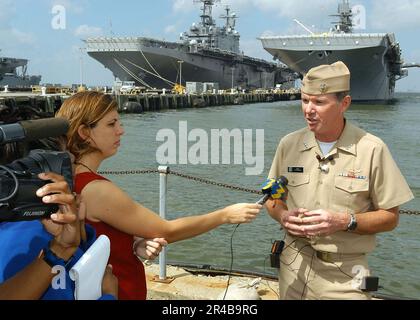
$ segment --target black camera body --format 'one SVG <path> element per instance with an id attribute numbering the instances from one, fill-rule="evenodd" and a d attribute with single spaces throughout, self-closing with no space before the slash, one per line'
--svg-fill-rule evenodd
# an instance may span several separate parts
<path id="1" fill-rule="evenodd" d="M 46 172 L 53 172 L 63 176 L 72 191 L 73 185 L 72 162 L 70 156 L 67 152 L 61 152 L 41 150 L 32 150 L 27 157 L 14 161 L 11 163 L 0 167 L 0 222 L 8 221 L 10 222 L 23 221 L 27 221 L 50 217 L 50 215 L 58 211 L 58 205 L 54 204 L 47 204 L 43 203 L 41 198 L 35 194 L 38 189 L 51 182 L 39 179 L 38 174 Z"/>

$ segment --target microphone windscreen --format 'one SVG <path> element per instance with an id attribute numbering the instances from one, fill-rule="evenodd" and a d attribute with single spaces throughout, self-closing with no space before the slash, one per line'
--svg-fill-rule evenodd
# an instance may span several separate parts
<path id="1" fill-rule="evenodd" d="M 44 119 L 30 120 L 18 122 L 23 128 L 25 132 L 25 141 L 31 141 L 53 137 L 58 137 L 66 134 L 69 128 L 69 123 L 66 119 L 62 118 L 48 118 Z"/>

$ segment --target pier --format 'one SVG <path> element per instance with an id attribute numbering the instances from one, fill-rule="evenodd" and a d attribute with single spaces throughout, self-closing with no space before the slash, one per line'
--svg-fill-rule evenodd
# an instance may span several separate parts
<path id="1" fill-rule="evenodd" d="M 205 94 L 194 95 L 180 94 L 146 93 L 118 95 L 112 94 L 118 103 L 120 112 L 125 113 L 132 113 L 155 112 L 172 109 L 195 108 L 235 105 L 239 105 L 255 103 L 264 103 L 282 101 L 289 101 L 300 100 L 301 96 L 298 90 L 287 90 L 275 92 L 241 93 Z M 44 94 L 29 92 L 0 92 L 0 110 L 5 107 L 31 107 L 49 114 L 53 114 L 59 109 L 61 105 L 70 95 L 60 93 Z"/>
<path id="2" fill-rule="evenodd" d="M 291 90 L 275 93 L 270 92 L 262 93 L 212 94 L 187 95 L 183 94 L 161 94 L 119 95 L 115 97 L 118 102 L 121 112 L 130 113 L 149 112 L 173 109 L 194 108 L 198 108 L 219 106 L 236 105 L 282 101 L 286 101 L 301 100 L 300 92 L 296 90 Z"/>

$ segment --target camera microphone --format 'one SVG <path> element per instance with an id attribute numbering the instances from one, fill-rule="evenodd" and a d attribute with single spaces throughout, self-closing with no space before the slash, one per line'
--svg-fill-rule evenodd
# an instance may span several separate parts
<path id="1" fill-rule="evenodd" d="M 45 118 L 47 119 L 42 119 L 22 121 L 12 124 L 0 125 L 0 144 L 23 141 L 32 141 L 52 137 L 57 137 L 66 134 L 69 128 L 69 124 L 67 120 L 62 118 Z"/>
<path id="2" fill-rule="evenodd" d="M 332 155 L 326 158 L 321 158 L 320 154 L 319 156 L 318 154 L 316 157 L 319 163 L 318 169 L 322 171 L 320 172 L 328 173 L 329 171 L 328 161 L 329 162 L 333 160 L 334 160 L 334 156 Z M 324 163 L 325 162 L 326 162 L 328 163 Z"/>

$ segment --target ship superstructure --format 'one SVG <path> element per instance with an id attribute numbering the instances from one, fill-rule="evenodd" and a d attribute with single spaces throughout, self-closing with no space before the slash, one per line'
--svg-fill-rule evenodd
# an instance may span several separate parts
<path id="1" fill-rule="evenodd" d="M 92 38 L 86 39 L 87 53 L 106 67 L 121 81 L 134 81 L 139 85 L 149 88 L 171 88 L 178 83 L 184 86 L 186 82 L 207 82 L 218 83 L 221 90 L 234 87 L 245 89 L 254 88 L 271 88 L 280 83 L 285 87 L 294 86 L 296 74 L 283 65 L 247 56 L 240 52 L 240 36 L 235 27 L 237 16 L 226 6 L 226 14 L 221 17 L 226 21 L 223 27 L 217 26 L 212 14 L 213 7 L 218 0 L 194 0 L 202 4 L 201 22 L 193 24 L 187 32 L 183 32 L 180 36 L 180 42 L 171 42 L 142 37 L 128 37 Z"/>
<path id="2" fill-rule="evenodd" d="M 274 58 L 284 63 L 293 70 L 303 75 L 311 68 L 323 64 L 330 64 L 340 60 L 348 66 L 351 72 L 351 94 L 354 101 L 388 101 L 393 99 L 396 81 L 408 75 L 408 71 L 403 65 L 400 47 L 393 33 L 353 33 L 353 25 L 352 20 L 353 14 L 348 0 L 343 0 L 338 7 L 336 16 L 340 19 L 329 32 L 320 34 L 311 33 L 305 35 L 265 36 L 260 38 L 263 46 Z"/>
<path id="3" fill-rule="evenodd" d="M 20 88 L 29 87 L 32 85 L 38 85 L 41 80 L 41 76 L 27 76 L 27 68 L 28 60 L 24 59 L 11 58 L 7 57 L 0 57 L 0 87 L 5 86 L 16 88 Z"/>

